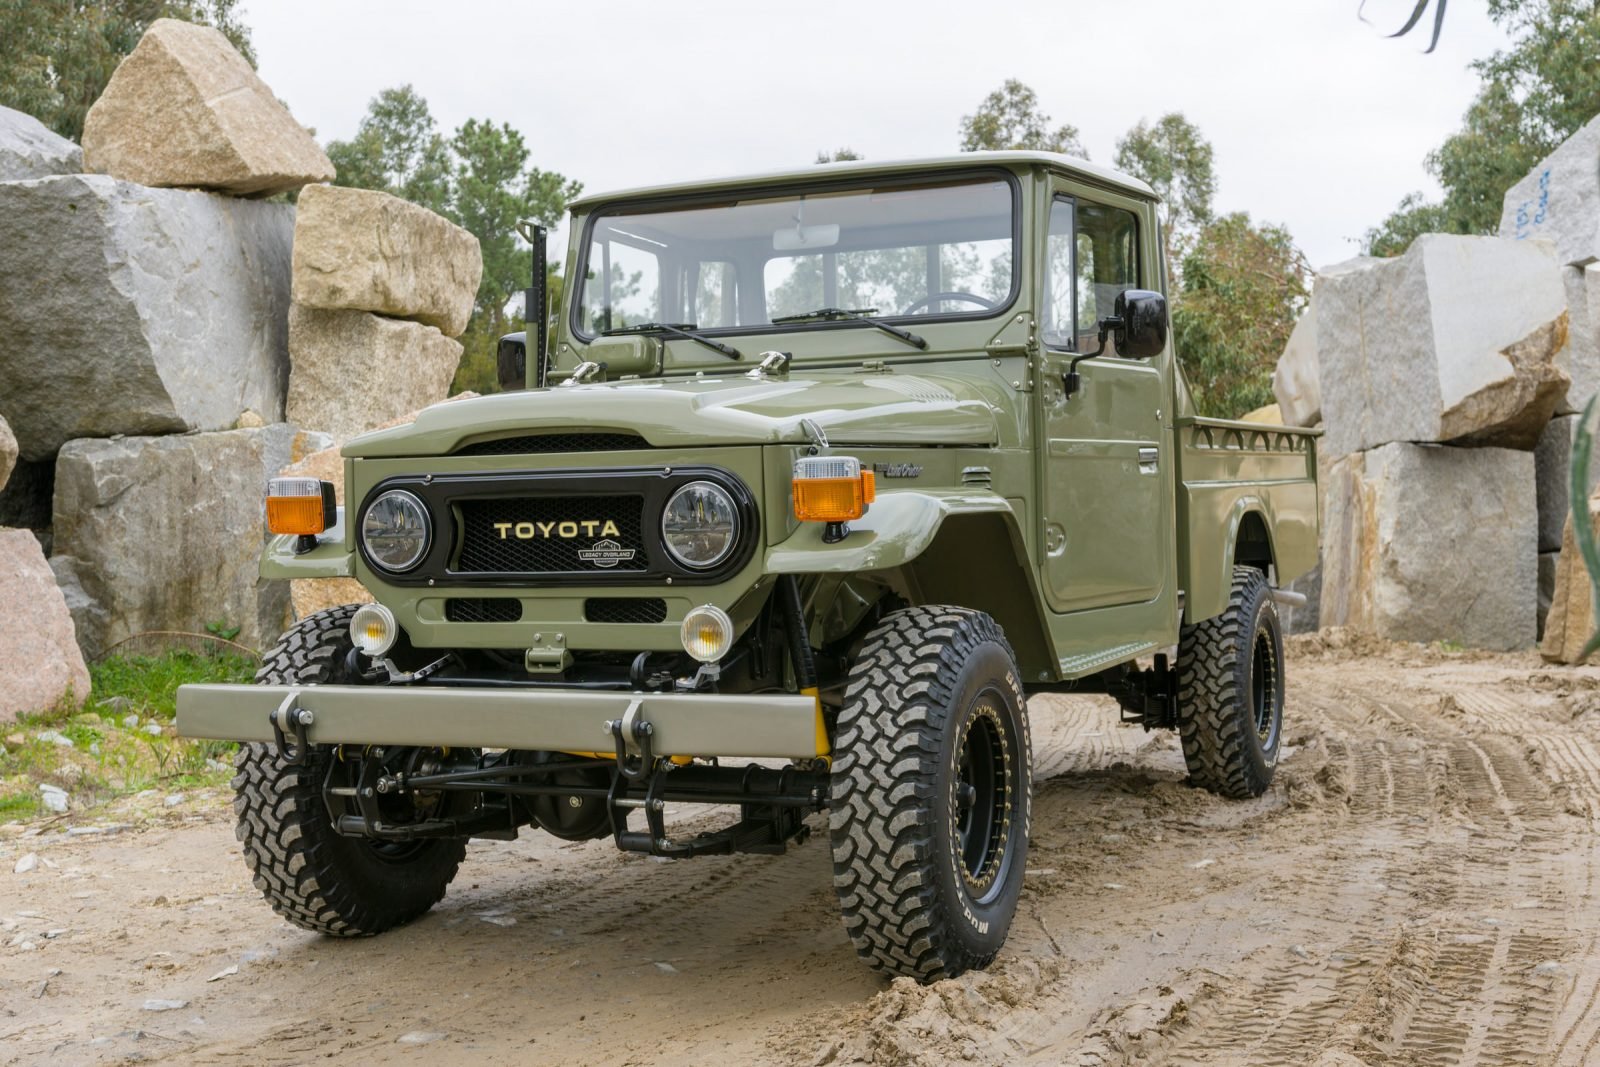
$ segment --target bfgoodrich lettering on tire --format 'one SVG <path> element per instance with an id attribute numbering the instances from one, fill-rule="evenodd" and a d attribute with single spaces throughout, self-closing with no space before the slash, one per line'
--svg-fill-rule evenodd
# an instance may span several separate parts
<path id="1" fill-rule="evenodd" d="M 1224 796 L 1240 799 L 1262 795 L 1271 783 L 1279 757 L 1284 696 L 1283 645 L 1280 623 L 1265 574 L 1253 567 L 1235 566 L 1228 606 L 1221 614 L 1183 629 L 1179 649 L 1179 731 L 1191 782 Z"/>
<path id="2" fill-rule="evenodd" d="M 859 955 L 876 969 L 930 981 L 988 965 L 1002 946 L 1018 902 L 1027 852 L 1031 753 L 1024 698 L 1013 653 L 998 625 L 986 614 L 953 607 L 918 607 L 890 614 L 868 636 L 849 675 L 834 751 L 830 829 L 836 887 L 846 927 Z"/>
<path id="3" fill-rule="evenodd" d="M 328 747 L 313 749 L 304 765 L 284 763 L 270 744 L 241 744 L 236 757 L 235 795 L 236 833 L 255 884 L 275 911 L 299 927 L 335 936 L 352 937 L 375 934 L 418 917 L 441 899 L 465 855 L 464 839 L 438 839 L 393 843 L 341 836 L 333 830 L 321 788 L 336 754 Z M 342 683 L 350 643 L 348 628 L 354 605 L 314 613 L 296 624 L 265 657 L 256 677 L 257 683 L 308 685 Z"/>

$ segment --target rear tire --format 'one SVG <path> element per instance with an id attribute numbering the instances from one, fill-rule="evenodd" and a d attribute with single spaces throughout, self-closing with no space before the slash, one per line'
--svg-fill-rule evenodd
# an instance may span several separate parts
<path id="1" fill-rule="evenodd" d="M 999 626 L 986 614 L 953 607 L 918 607 L 889 614 L 867 637 L 849 675 L 834 748 L 830 824 L 835 884 L 845 924 L 859 956 L 875 969 L 927 982 L 988 966 L 1003 945 L 1019 899 L 1027 854 L 1031 754 L 1025 703 L 1015 657 Z"/>
<path id="2" fill-rule="evenodd" d="M 1183 628 L 1179 649 L 1179 731 L 1191 782 L 1226 797 L 1242 800 L 1262 795 L 1271 784 L 1279 756 L 1284 698 L 1284 658 L 1281 626 L 1266 576 L 1254 567 L 1235 566 L 1228 607 L 1217 616 Z"/>
<path id="3" fill-rule="evenodd" d="M 336 750 L 326 746 L 311 749 L 304 764 L 289 764 L 279 759 L 274 745 L 243 744 L 236 755 L 235 800 L 236 834 L 256 885 L 273 909 L 296 926 L 334 936 L 355 937 L 379 933 L 422 915 L 442 898 L 465 855 L 465 839 L 432 839 L 398 844 L 342 836 L 333 829 L 321 790 Z M 348 629 L 354 605 L 324 610 L 300 620 L 264 658 L 255 680 L 259 684 L 318 685 L 346 682 L 345 660 L 351 646 Z"/>

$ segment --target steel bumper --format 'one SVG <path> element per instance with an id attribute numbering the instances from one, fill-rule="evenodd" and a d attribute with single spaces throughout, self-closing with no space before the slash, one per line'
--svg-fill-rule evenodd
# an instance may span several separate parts
<path id="1" fill-rule="evenodd" d="M 252 742 L 274 741 L 273 716 L 287 706 L 311 712 L 305 738 L 312 744 L 366 744 L 591 752 L 613 752 L 615 743 L 611 721 L 649 722 L 655 752 L 664 755 L 807 759 L 826 753 L 825 736 L 819 741 L 817 704 L 811 696 L 778 694 L 750 695 L 666 694 L 554 689 L 527 690 L 426 687 L 227 685 L 181 685 L 177 697 L 177 731 L 181 736 Z"/>

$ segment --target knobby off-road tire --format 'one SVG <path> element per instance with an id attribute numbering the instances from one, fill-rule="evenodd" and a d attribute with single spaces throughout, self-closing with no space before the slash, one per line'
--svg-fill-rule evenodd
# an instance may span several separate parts
<path id="1" fill-rule="evenodd" d="M 1281 626 L 1266 575 L 1253 567 L 1235 566 L 1228 607 L 1217 616 L 1183 628 L 1179 649 L 1179 732 L 1191 782 L 1223 796 L 1238 799 L 1260 796 L 1270 786 L 1279 757 L 1284 697 L 1284 659 Z"/>
<path id="2" fill-rule="evenodd" d="M 1031 751 L 1025 704 L 1015 657 L 1000 627 L 986 614 L 954 607 L 918 607 L 889 614 L 868 636 L 850 672 L 838 724 L 832 771 L 830 827 L 835 886 L 847 930 L 859 955 L 873 968 L 927 982 L 988 965 L 1003 945 L 1020 895 L 1028 843 Z"/>
<path id="3" fill-rule="evenodd" d="M 314 748 L 302 766 L 282 762 L 271 744 L 242 744 L 236 756 L 235 796 L 236 834 L 257 888 L 276 912 L 301 928 L 341 937 L 369 936 L 402 924 L 424 913 L 442 898 L 466 853 L 464 839 L 440 839 L 394 844 L 341 836 L 333 830 L 322 796 L 322 784 L 335 751 L 329 747 Z M 335 684 L 346 681 L 345 660 L 351 646 L 348 629 L 355 605 L 316 612 L 297 623 L 264 658 L 255 679 L 258 684 Z"/>

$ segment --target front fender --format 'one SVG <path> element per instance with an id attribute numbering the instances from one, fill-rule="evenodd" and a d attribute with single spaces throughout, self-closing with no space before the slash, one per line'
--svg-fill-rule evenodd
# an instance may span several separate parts
<path id="1" fill-rule="evenodd" d="M 1020 525 L 1008 501 L 992 492 L 968 490 L 898 490 L 881 495 L 862 518 L 850 523 L 850 536 L 833 545 L 823 542 L 824 524 L 816 522 L 801 523 L 794 534 L 766 551 L 766 572 L 775 574 L 855 573 L 893 569 L 908 564 L 922 555 L 935 540 L 944 521 L 956 515 L 1002 514 L 1020 546 Z"/>
<path id="2" fill-rule="evenodd" d="M 264 579 L 289 579 L 343 577 L 354 577 L 354 551 L 347 545 L 344 528 L 344 507 L 337 508 L 335 525 L 321 535 L 315 548 L 300 554 L 294 549 L 298 538 L 292 535 L 277 535 L 269 537 L 262 555 L 259 574 Z"/>

